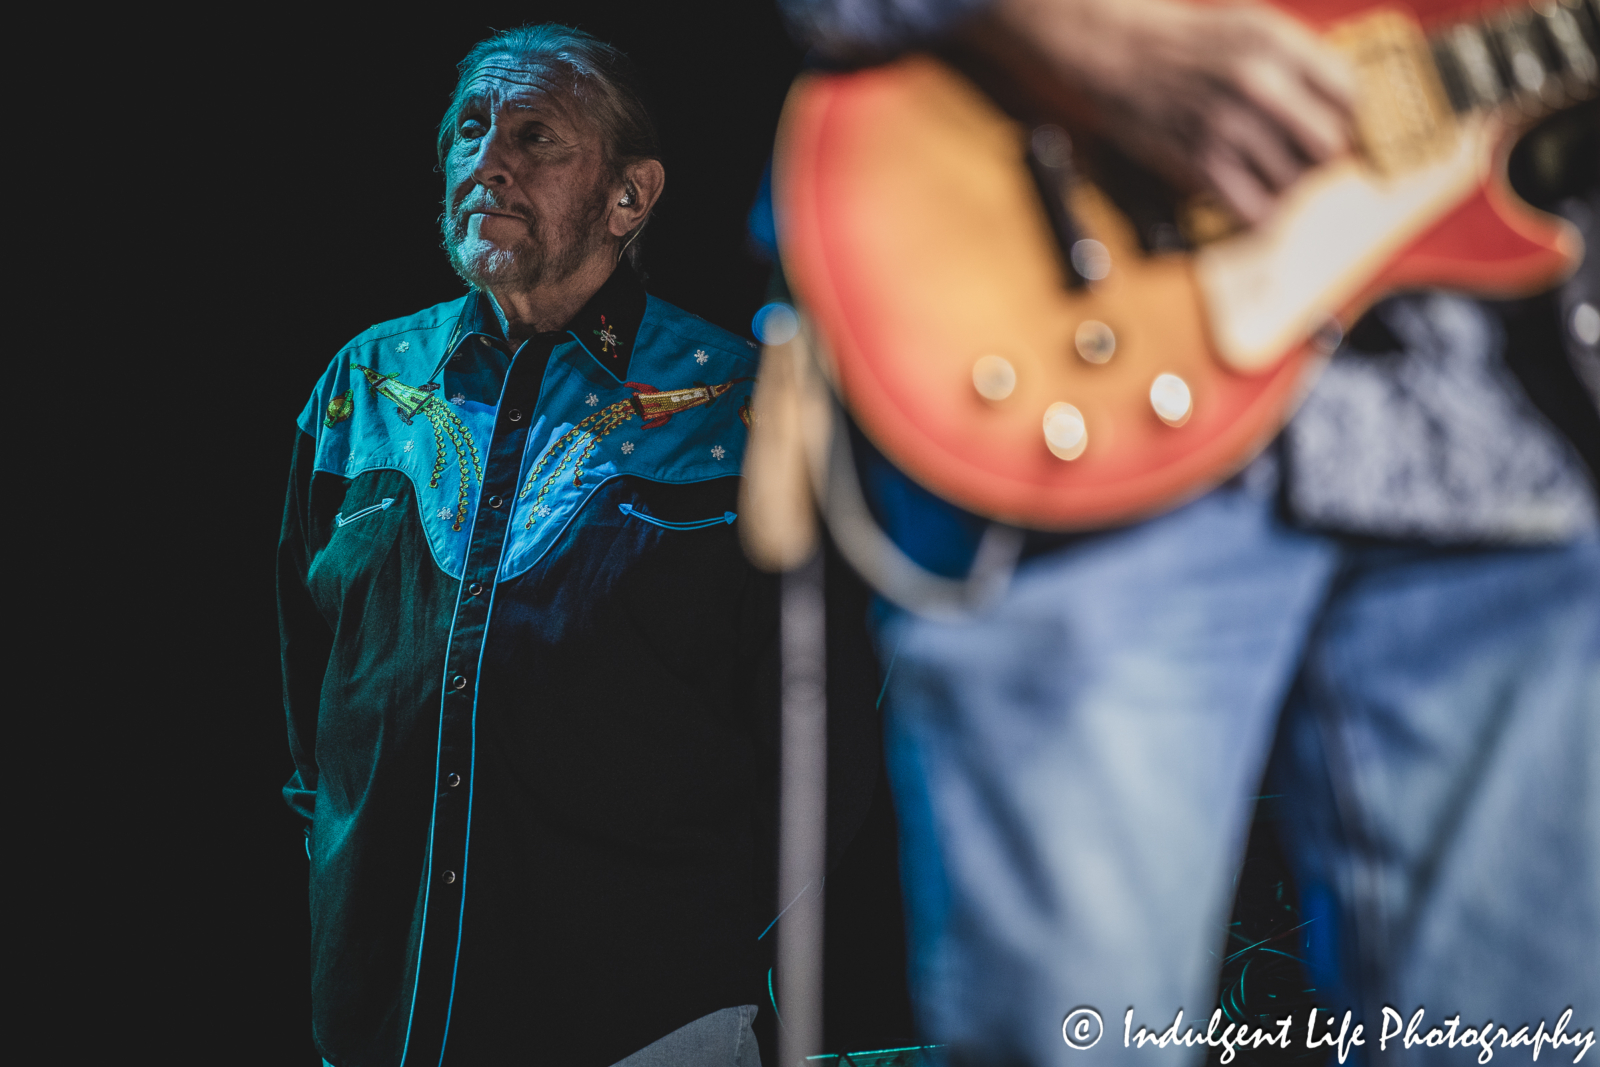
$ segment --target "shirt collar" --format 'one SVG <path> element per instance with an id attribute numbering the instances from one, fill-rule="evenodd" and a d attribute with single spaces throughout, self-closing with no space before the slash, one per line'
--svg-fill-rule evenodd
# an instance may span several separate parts
<path id="1" fill-rule="evenodd" d="M 625 381 L 638 332 L 646 309 L 647 297 L 639 278 L 630 265 L 624 262 L 616 268 L 606 282 L 568 323 L 567 332 L 574 336 L 597 361 L 621 381 Z"/>
<path id="2" fill-rule="evenodd" d="M 643 285 L 630 265 L 622 262 L 561 331 L 536 336 L 529 340 L 552 340 L 558 344 L 570 337 L 578 341 L 593 358 L 621 381 L 625 381 L 638 331 L 646 309 L 647 298 Z M 489 297 L 486 293 L 474 292 L 464 304 L 452 351 L 464 345 L 491 345 L 505 353 L 508 347 Z"/>

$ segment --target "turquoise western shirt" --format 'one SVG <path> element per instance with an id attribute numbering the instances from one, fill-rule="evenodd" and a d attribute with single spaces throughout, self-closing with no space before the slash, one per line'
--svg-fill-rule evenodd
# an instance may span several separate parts
<path id="1" fill-rule="evenodd" d="M 737 545 L 736 477 L 744 448 L 756 354 L 748 343 L 645 294 L 631 270 L 622 267 L 561 333 L 536 336 L 512 352 L 477 293 L 367 330 L 338 352 L 301 415 L 279 557 L 281 638 L 290 744 L 297 769 L 284 794 L 308 821 L 314 1033 L 321 1052 L 337 1066 L 522 1061 L 604 1065 L 713 1010 L 766 999 L 760 930 L 771 919 L 770 841 L 776 619 L 774 582 L 750 569 Z"/>

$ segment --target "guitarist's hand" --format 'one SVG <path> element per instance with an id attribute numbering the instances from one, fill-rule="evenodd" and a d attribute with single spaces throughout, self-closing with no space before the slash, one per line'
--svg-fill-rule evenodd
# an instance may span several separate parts
<path id="1" fill-rule="evenodd" d="M 1291 17 L 1256 5 L 1209 5 L 1171 0 L 999 0 L 971 30 L 968 39 L 1039 104 L 1078 125 L 1085 123 L 1185 189 L 1213 191 L 1246 222 L 1258 222 L 1269 214 L 1278 196 L 1308 168 L 1349 149 L 1353 82 L 1341 60 Z"/>

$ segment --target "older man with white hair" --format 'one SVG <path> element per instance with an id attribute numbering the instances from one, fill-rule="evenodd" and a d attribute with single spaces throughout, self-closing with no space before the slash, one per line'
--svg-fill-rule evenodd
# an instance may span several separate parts
<path id="1" fill-rule="evenodd" d="M 622 54 L 583 33 L 547 24 L 498 33 L 470 51 L 439 133 L 444 245 L 468 295 L 366 330 L 337 353 L 300 417 L 279 559 L 282 654 L 293 774 L 285 797 L 308 822 L 314 1040 L 328 1064 L 636 1063 L 758 1064 L 751 1024 L 767 985 L 760 932 L 773 916 L 763 828 L 770 823 L 772 668 L 776 618 L 772 583 L 745 564 L 733 527 L 753 365 L 749 343 L 646 294 L 630 258 L 666 180 L 654 129 Z"/>

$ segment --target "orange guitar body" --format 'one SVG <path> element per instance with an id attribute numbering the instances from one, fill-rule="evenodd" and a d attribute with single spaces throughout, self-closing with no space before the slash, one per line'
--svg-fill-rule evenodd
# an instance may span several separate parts
<path id="1" fill-rule="evenodd" d="M 804 76 L 792 92 L 780 128 L 775 168 L 775 200 L 785 272 L 843 403 L 875 444 L 910 476 L 947 500 L 1003 522 L 1039 529 L 1080 529 L 1123 523 L 1166 509 L 1225 480 L 1273 437 L 1303 395 L 1324 355 L 1309 339 L 1330 317 L 1347 328 L 1375 301 L 1396 290 L 1426 287 L 1505 297 L 1542 291 L 1576 268 L 1582 245 L 1572 228 L 1523 204 L 1505 183 L 1505 162 L 1515 131 L 1500 112 L 1464 128 L 1457 147 L 1412 194 L 1351 160 L 1345 173 L 1310 182 L 1282 232 L 1189 252 L 1145 253 L 1131 224 L 1087 181 L 1065 195 L 1079 228 L 1109 253 L 1109 274 L 1071 288 L 1046 211 L 1023 161 L 1029 133 L 959 75 L 932 58 L 915 56 L 855 73 Z M 1356 0 L 1304 0 L 1278 5 L 1323 32 L 1376 10 L 1404 12 L 1425 30 L 1508 5 L 1444 0 L 1378 4 Z M 1180 380 L 1180 409 L 1152 402 L 1157 377 Z M 1391 197 L 1393 205 L 1343 214 L 1331 204 L 1364 203 L 1359 196 Z M 1108 358 L 1090 361 L 1096 336 L 1095 328 L 1114 341 Z M 1356 233 L 1385 210 L 1406 222 Z M 1070 410 L 1065 439 L 1051 420 Z M 1269 299 L 1275 283 L 1295 300 Z"/>

